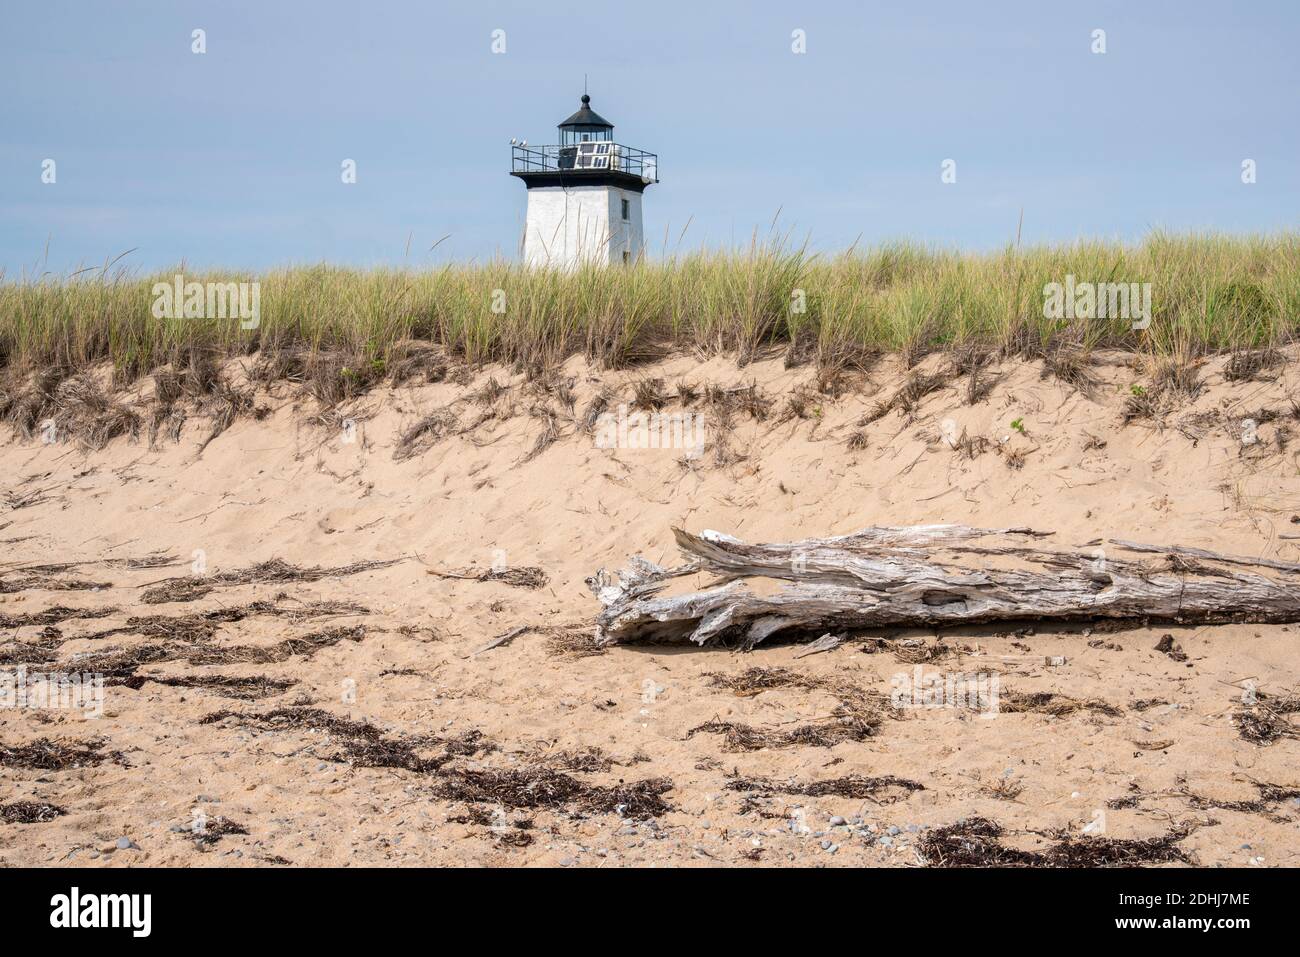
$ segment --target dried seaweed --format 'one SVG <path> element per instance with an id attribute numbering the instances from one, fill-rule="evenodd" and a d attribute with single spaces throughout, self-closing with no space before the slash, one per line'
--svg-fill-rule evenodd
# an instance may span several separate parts
<path id="1" fill-rule="evenodd" d="M 998 699 L 998 711 L 1008 713 L 1024 713 L 1028 712 L 1046 714 L 1059 717 L 1081 711 L 1086 711 L 1111 716 L 1118 716 L 1122 713 L 1120 709 L 1100 699 L 1077 699 L 1051 692 L 1022 692 L 1011 690 L 1001 690 Z"/>
<path id="2" fill-rule="evenodd" d="M 202 849 L 210 848 L 217 843 L 224 837 L 230 835 L 247 835 L 249 832 L 245 826 L 222 816 L 217 816 L 204 822 L 202 826 L 191 832 L 196 845 Z"/>
<path id="3" fill-rule="evenodd" d="M 1080 836 L 1058 831 L 1053 844 L 1043 851 L 1029 851 L 1007 846 L 1001 840 L 1005 832 L 1001 825 L 982 817 L 972 817 L 926 833 L 916 847 L 923 861 L 932 867 L 1129 867 L 1147 864 L 1179 862 L 1190 863 L 1188 855 L 1176 845 L 1190 833 L 1189 827 L 1176 828 L 1158 838 L 1140 839 L 1122 839 L 1094 836 Z"/>
<path id="4" fill-rule="evenodd" d="M 20 801 L 0 805 L 0 824 L 25 824 L 46 823 L 66 814 L 65 809 L 55 805 L 42 802 Z"/>
<path id="5" fill-rule="evenodd" d="M 439 578 L 467 580 L 479 582 L 498 582 L 518 587 L 537 589 L 546 585 L 549 579 L 545 571 L 537 566 L 523 566 L 519 567 L 492 568 L 476 573 L 471 568 L 453 572 L 444 572 L 430 569 L 426 572 Z"/>
<path id="6" fill-rule="evenodd" d="M 85 656 L 76 660 L 82 670 L 102 674 L 107 682 L 140 688 L 146 680 L 155 680 L 153 676 L 140 676 L 135 673 L 142 665 L 179 660 L 195 665 L 258 664 L 280 663 L 296 656 L 309 658 L 318 651 L 344 640 L 361 641 L 366 633 L 363 625 L 334 628 L 286 639 L 267 647 L 168 644 L 164 645 L 150 644 Z"/>
<path id="7" fill-rule="evenodd" d="M 1237 711 L 1233 717 L 1241 738 L 1259 745 L 1269 744 L 1281 738 L 1300 736 L 1300 730 L 1288 720 L 1290 715 L 1300 712 L 1300 696 L 1278 696 L 1259 692 L 1253 707 Z"/>
<path id="8" fill-rule="evenodd" d="M 42 625 L 53 625 L 72 619 L 92 619 L 106 617 L 119 611 L 114 607 L 98 609 L 79 609 L 60 606 L 55 606 L 42 611 L 20 615 L 0 615 L 0 628 L 15 628 Z"/>
<path id="9" fill-rule="evenodd" d="M 203 689 L 224 697 L 242 700 L 258 700 L 279 695 L 298 683 L 296 679 L 266 677 L 268 676 L 188 675 L 182 676 L 136 675 L 126 682 L 127 686 L 138 689 L 147 681 L 171 687 Z"/>
<path id="10" fill-rule="evenodd" d="M 546 629 L 548 653 L 552 656 L 574 659 L 603 655 L 609 651 L 608 647 L 596 644 L 594 635 L 590 627 L 574 626 L 557 626 Z"/>
<path id="11" fill-rule="evenodd" d="M 326 734 L 340 749 L 332 758 L 365 767 L 396 768 L 434 776 L 434 793 L 442 799 L 470 804 L 492 803 L 514 808 L 565 808 L 594 813 L 614 812 L 626 816 L 657 816 L 671 809 L 661 796 L 672 788 L 672 782 L 663 778 L 606 786 L 581 781 L 542 763 L 508 769 L 462 768 L 446 766 L 455 758 L 497 749 L 476 730 L 449 739 L 435 734 L 392 739 L 374 725 L 338 717 L 314 708 L 283 708 L 260 714 L 242 714 L 225 710 L 204 717 L 200 723 L 209 724 L 233 718 L 243 725 L 268 730 L 299 729 Z M 441 748 L 441 753 L 427 758 L 419 753 Z M 584 758 L 591 767 L 591 753 Z"/>
<path id="12" fill-rule="evenodd" d="M 435 789 L 438 796 L 446 800 L 494 803 L 513 808 L 570 808 L 589 813 L 616 813 L 625 817 L 657 817 L 672 809 L 662 796 L 674 787 L 666 777 L 608 786 L 588 784 L 563 773 L 543 767 L 535 767 L 512 769 L 443 769 Z"/>
<path id="13" fill-rule="evenodd" d="M 23 577 L 0 579 L 0 594 L 10 594 L 30 590 L 59 591 L 85 591 L 112 588 L 111 583 L 59 578 L 39 575 L 28 575 Z"/>
<path id="14" fill-rule="evenodd" d="M 302 568 L 274 558 L 243 569 L 205 576 L 191 576 L 168 579 L 157 583 L 142 594 L 141 601 L 148 604 L 191 601 L 204 596 L 215 588 L 249 584 L 268 584 L 294 582 L 313 582 L 328 578 L 344 577 L 397 564 L 401 559 L 359 562 L 331 568 L 318 566 L 310 568 Z"/>
<path id="15" fill-rule="evenodd" d="M 41 738 L 35 741 L 20 745 L 10 745 L 0 744 L 0 767 L 54 771 L 76 768 L 97 766 L 107 760 L 126 766 L 124 755 L 118 751 L 105 751 L 103 742 L 92 741 L 58 741 L 47 738 Z"/>
<path id="16" fill-rule="evenodd" d="M 873 777 L 853 774 L 827 780 L 802 783 L 790 781 L 780 782 L 769 779 L 737 777 L 729 780 L 726 786 L 729 790 L 765 793 L 781 793 L 815 797 L 832 796 L 871 800 L 884 805 L 904 799 L 913 792 L 926 789 L 918 782 L 890 775 Z"/>
<path id="17" fill-rule="evenodd" d="M 700 732 L 722 734 L 724 738 L 723 749 L 730 752 L 742 752 L 773 748 L 784 748 L 797 746 L 832 747 L 845 742 L 863 741 L 875 735 L 881 723 L 880 715 L 872 711 L 839 707 L 831 718 L 786 729 L 760 728 L 743 723 L 713 720 L 690 729 L 687 733 L 687 739 Z"/>

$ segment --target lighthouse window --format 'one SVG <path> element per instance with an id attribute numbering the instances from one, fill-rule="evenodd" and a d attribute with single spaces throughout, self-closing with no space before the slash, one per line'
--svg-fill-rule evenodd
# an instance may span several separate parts
<path id="1" fill-rule="evenodd" d="M 625 198 L 621 200 L 621 216 L 623 221 L 628 221 L 630 217 L 630 204 L 628 199 Z"/>

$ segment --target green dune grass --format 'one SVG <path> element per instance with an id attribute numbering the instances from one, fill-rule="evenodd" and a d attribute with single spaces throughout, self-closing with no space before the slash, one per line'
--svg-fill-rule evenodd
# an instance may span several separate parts
<path id="1" fill-rule="evenodd" d="M 1091 242 L 971 255 L 901 243 L 819 257 L 778 237 L 737 251 L 696 253 L 624 267 L 536 272 L 505 262 L 426 269 L 354 269 L 324 265 L 276 270 L 257 275 L 183 271 L 187 282 L 260 282 L 260 317 L 256 328 L 244 329 L 236 319 L 154 317 L 154 284 L 171 282 L 180 268 L 142 276 L 118 268 L 0 282 L 0 364 L 15 370 L 77 369 L 109 359 L 125 383 L 197 350 L 216 356 L 285 351 L 337 353 L 378 375 L 408 340 L 428 341 L 469 362 L 500 361 L 539 371 L 578 353 L 607 366 L 625 365 L 667 353 L 734 353 L 742 364 L 767 347 L 787 345 L 823 365 L 842 364 L 876 352 L 902 352 L 911 357 L 976 341 L 1028 355 L 1044 353 L 1057 341 L 1085 347 L 1114 346 L 1161 356 L 1190 356 L 1291 342 L 1300 322 L 1300 233 L 1244 237 L 1156 234 L 1137 245 Z M 1044 287 L 1070 276 L 1077 282 L 1150 283 L 1152 320 L 1145 330 L 1124 319 L 1050 319 L 1044 313 Z"/>

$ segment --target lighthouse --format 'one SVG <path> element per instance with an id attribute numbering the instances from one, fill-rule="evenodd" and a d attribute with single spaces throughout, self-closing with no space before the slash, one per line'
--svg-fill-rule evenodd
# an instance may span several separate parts
<path id="1" fill-rule="evenodd" d="M 592 110 L 588 94 L 582 94 L 580 109 L 558 125 L 559 144 L 540 146 L 512 142 L 512 175 L 522 179 L 527 189 L 527 212 L 522 248 L 523 260 L 528 266 L 567 269 L 586 264 L 635 264 L 643 248 L 642 196 L 647 186 L 658 181 L 658 156 L 614 142 L 613 124 Z"/>

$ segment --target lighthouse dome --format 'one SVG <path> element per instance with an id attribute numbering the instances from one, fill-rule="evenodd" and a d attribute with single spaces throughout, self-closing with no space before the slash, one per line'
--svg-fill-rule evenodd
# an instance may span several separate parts
<path id="1" fill-rule="evenodd" d="M 557 125 L 561 135 L 561 143 L 565 144 L 591 140 L 611 140 L 614 125 L 591 109 L 589 95 L 582 94 L 580 109 Z"/>

